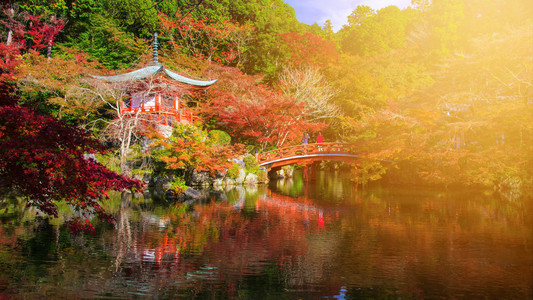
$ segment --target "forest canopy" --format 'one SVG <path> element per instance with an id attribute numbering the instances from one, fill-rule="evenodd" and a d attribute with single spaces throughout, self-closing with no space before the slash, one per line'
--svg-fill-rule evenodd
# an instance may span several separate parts
<path id="1" fill-rule="evenodd" d="M 121 74 L 147 65 L 151 60 L 154 32 L 159 34 L 159 59 L 168 69 L 199 80 L 218 79 L 217 83 L 205 92 L 188 95 L 187 104 L 200 118 L 205 130 L 218 130 L 230 133 L 232 142 L 244 144 L 248 150 L 264 151 L 298 143 L 305 131 L 315 136 L 321 130 L 326 140 L 355 143 L 364 158 L 352 168 L 352 179 L 359 183 L 385 178 L 390 182 L 480 186 L 497 189 L 531 186 L 533 182 L 533 4 L 530 0 L 499 1 L 463 0 L 413 0 L 411 7 L 402 10 L 394 5 L 377 10 L 360 5 L 348 16 L 346 26 L 334 33 L 329 22 L 322 26 L 301 24 L 296 18 L 294 9 L 281 0 L 22 0 L 2 2 L 0 58 L 1 81 L 16 85 L 18 107 L 31 106 L 34 112 L 88 131 L 115 152 L 117 145 L 109 126 L 116 117 L 109 105 L 115 96 L 102 90 L 87 79 L 89 75 Z M 127 145 L 141 147 L 141 139 L 132 138 Z M 136 128 L 135 138 L 150 128 Z"/>

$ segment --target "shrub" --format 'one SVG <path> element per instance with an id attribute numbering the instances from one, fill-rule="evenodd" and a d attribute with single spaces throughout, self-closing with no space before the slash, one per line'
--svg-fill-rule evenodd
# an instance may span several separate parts
<path id="1" fill-rule="evenodd" d="M 183 194 L 188 188 L 184 179 L 180 178 L 177 178 L 177 180 L 172 182 L 171 181 L 171 185 L 170 189 L 175 193 L 179 195 L 179 194 Z"/>
<path id="2" fill-rule="evenodd" d="M 209 138 L 213 139 L 216 144 L 223 145 L 229 145 L 231 141 L 231 137 L 227 132 L 219 130 L 211 130 L 208 135 L 210 137 Z"/>
<path id="3" fill-rule="evenodd" d="M 255 157 L 250 155 L 251 156 L 248 156 L 244 157 L 245 169 L 246 169 L 247 173 L 251 173 L 256 174 L 259 168 L 259 165 Z"/>
<path id="4" fill-rule="evenodd" d="M 227 171 L 227 172 L 226 176 L 230 178 L 231 179 L 235 179 L 237 178 L 239 174 L 239 170 L 240 168 L 238 164 L 237 163 L 233 163 L 233 164 Z"/>
<path id="5" fill-rule="evenodd" d="M 256 175 L 257 175 L 258 184 L 259 183 L 264 183 L 268 182 L 268 175 L 266 171 L 264 170 L 258 170 Z"/>

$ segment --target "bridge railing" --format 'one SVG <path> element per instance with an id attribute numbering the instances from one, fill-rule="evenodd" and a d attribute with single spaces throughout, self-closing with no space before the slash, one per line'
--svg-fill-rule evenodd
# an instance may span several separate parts
<path id="1" fill-rule="evenodd" d="M 290 157 L 310 155 L 337 154 L 356 154 L 356 148 L 354 144 L 346 143 L 312 143 L 310 144 L 304 144 L 293 146 L 285 147 L 273 150 L 267 152 L 259 153 L 256 157 L 259 164 L 277 160 Z"/>

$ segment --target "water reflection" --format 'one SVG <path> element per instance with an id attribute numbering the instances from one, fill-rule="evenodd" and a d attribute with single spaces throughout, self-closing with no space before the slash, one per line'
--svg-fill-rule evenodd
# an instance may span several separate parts
<path id="1" fill-rule="evenodd" d="M 533 279 L 532 234 L 531 200 L 512 201 L 470 192 L 455 193 L 414 189 L 402 190 L 378 187 L 358 191 L 338 173 L 319 173 L 315 181 L 306 183 L 300 177 L 250 189 L 240 187 L 217 193 L 199 204 L 155 204 L 149 199 L 131 199 L 128 194 L 118 195 L 106 205 L 118 217 L 115 228 L 102 224 L 97 224 L 97 236 L 72 237 L 61 225 L 37 219 L 21 224 L 6 218 L 0 219 L 0 297 L 48 297 L 129 298 L 133 297 L 262 299 L 297 298 L 309 299 L 322 298 L 341 299 L 364 298 L 497 298 L 530 299 Z"/>

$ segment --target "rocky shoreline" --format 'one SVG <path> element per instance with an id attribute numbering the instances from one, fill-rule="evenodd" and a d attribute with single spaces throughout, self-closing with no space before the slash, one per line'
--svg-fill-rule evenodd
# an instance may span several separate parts
<path id="1" fill-rule="evenodd" d="M 144 181 L 148 187 L 147 192 L 152 198 L 164 201 L 177 201 L 196 200 L 209 197 L 204 191 L 209 190 L 217 191 L 240 186 L 252 186 L 262 184 L 268 184 L 270 180 L 275 180 L 285 178 L 292 178 L 294 169 L 291 167 L 284 167 L 278 171 L 269 173 L 265 168 L 260 167 L 253 171 L 249 171 L 244 159 L 236 159 L 234 164 L 238 165 L 238 169 L 234 172 L 218 173 L 214 176 L 205 171 L 195 172 L 187 180 L 187 187 L 184 191 L 177 192 L 172 188 L 173 184 L 179 179 L 172 175 L 158 175 L 146 174 L 140 179 Z"/>

